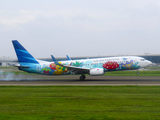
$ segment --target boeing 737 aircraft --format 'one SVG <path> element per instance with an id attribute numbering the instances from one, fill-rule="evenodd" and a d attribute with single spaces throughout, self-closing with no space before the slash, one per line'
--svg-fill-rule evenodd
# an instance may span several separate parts
<path id="1" fill-rule="evenodd" d="M 80 80 L 84 80 L 86 78 L 84 74 L 88 74 L 92 76 L 96 76 L 105 74 L 105 72 L 110 71 L 129 70 L 136 70 L 150 65 L 152 63 L 151 62 L 141 57 L 129 56 L 114 57 L 106 58 L 89 59 L 77 60 L 72 60 L 68 57 L 67 56 L 68 60 L 66 61 L 57 61 L 52 55 L 53 62 L 42 61 L 35 58 L 16 40 L 14 40 L 12 41 L 19 63 L 19 64 L 15 66 L 19 68 L 19 70 L 25 71 L 31 73 L 43 74 L 48 75 L 59 75 L 76 74 L 80 74 Z"/>

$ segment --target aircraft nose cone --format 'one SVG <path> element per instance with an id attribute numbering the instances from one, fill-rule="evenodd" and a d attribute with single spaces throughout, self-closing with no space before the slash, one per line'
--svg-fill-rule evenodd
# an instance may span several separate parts
<path id="1" fill-rule="evenodd" d="M 152 62 L 151 61 L 147 61 L 148 65 L 152 65 Z"/>

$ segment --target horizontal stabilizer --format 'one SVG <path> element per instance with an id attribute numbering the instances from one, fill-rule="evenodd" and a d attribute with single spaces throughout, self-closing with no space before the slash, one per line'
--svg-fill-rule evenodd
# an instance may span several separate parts
<path id="1" fill-rule="evenodd" d="M 24 68 L 29 68 L 29 66 L 20 66 L 17 65 L 13 67 Z"/>

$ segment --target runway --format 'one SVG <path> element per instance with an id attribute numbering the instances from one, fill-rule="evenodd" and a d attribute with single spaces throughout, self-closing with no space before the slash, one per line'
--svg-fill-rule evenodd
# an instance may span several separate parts
<path id="1" fill-rule="evenodd" d="M 46 80 L 44 76 L 43 79 L 26 79 L 24 78 L 20 80 L 0 80 L 0 86 L 36 86 L 51 86 L 62 85 L 79 86 L 119 86 L 128 85 L 145 86 L 160 86 L 160 77 L 145 76 L 88 76 L 87 75 L 86 80 L 81 81 L 80 79 L 79 81 L 79 76 L 75 76 L 77 75 L 73 76 L 63 76 L 51 77 L 47 77 Z"/>

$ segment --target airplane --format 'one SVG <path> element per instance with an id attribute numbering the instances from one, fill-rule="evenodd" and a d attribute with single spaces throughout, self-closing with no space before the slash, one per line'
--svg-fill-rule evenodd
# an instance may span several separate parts
<path id="1" fill-rule="evenodd" d="M 103 75 L 106 73 L 104 72 L 113 71 L 132 70 L 137 70 L 137 74 L 139 74 L 138 69 L 143 68 L 152 64 L 153 63 L 141 57 L 133 56 L 127 56 L 113 57 L 99 58 L 93 59 L 89 59 L 73 60 L 69 59 L 65 61 L 57 61 L 51 54 L 53 61 L 54 62 L 50 62 L 39 60 L 33 57 L 17 40 L 12 40 L 13 45 L 19 62 L 20 63 L 14 66 L 19 68 L 17 69 L 30 73 L 34 73 L 46 75 L 70 75 L 77 74 L 81 75 L 80 78 L 80 80 L 85 80 L 86 77 L 85 74 L 89 74 L 91 76 L 96 76 Z"/>

